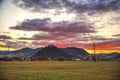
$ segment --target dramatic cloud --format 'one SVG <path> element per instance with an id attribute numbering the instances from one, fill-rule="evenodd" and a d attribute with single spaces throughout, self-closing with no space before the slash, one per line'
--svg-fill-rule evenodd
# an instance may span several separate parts
<path id="1" fill-rule="evenodd" d="M 96 43 L 96 49 L 99 50 L 119 50 L 120 48 L 120 42 L 119 44 L 120 40 L 120 39 L 114 39 L 112 40 L 100 42 L 96 42 L 95 45 Z M 89 44 L 91 45 L 88 45 L 88 49 L 93 49 L 93 44 Z"/>
<path id="2" fill-rule="evenodd" d="M 3 46 L 8 46 L 12 48 L 20 49 L 26 47 L 30 47 L 30 44 L 28 42 L 22 41 L 6 41 L 5 45 Z"/>
<path id="3" fill-rule="evenodd" d="M 16 39 L 23 40 L 36 40 L 32 38 L 23 37 L 18 38 Z"/>
<path id="4" fill-rule="evenodd" d="M 7 47 L 4 45 L 0 44 L 0 47 Z"/>
<path id="5" fill-rule="evenodd" d="M 52 33 L 47 34 L 49 33 L 37 34 L 33 35 L 31 38 L 23 37 L 17 38 L 20 40 L 32 40 L 32 43 L 31 44 L 38 46 L 46 46 L 50 44 L 54 44 L 58 46 L 59 47 L 66 47 L 70 46 L 81 47 L 85 48 L 89 46 L 93 46 L 92 45 L 94 41 L 98 43 L 96 44 L 101 43 L 108 41 L 108 42 L 114 39 L 110 38 L 106 38 L 102 36 L 96 35 L 98 36 L 92 36 L 88 34 L 89 35 L 79 34 L 70 34 L 58 33 L 50 32 Z"/>
<path id="6" fill-rule="evenodd" d="M 62 11 L 60 10 L 65 8 L 67 11 L 71 12 L 69 11 L 74 12 L 74 11 L 77 12 L 83 12 L 90 11 L 94 10 L 92 11 L 97 11 L 101 10 L 103 11 L 116 10 L 120 9 L 120 0 L 14 0 L 14 2 L 13 3 L 17 6 L 21 8 L 26 9 L 33 12 L 49 12 L 46 10 L 56 9 L 58 11 Z"/>
<path id="7" fill-rule="evenodd" d="M 103 36 L 99 35 L 93 36 L 94 35 L 90 35 L 86 37 L 83 38 L 88 39 L 95 42 L 101 42 L 115 40 L 112 38 L 107 38 Z"/>
<path id="8" fill-rule="evenodd" d="M 0 0 L 1 3 L 3 0 Z"/>
<path id="9" fill-rule="evenodd" d="M 111 35 L 114 37 L 120 37 L 120 34 L 114 34 L 116 35 Z"/>
<path id="10" fill-rule="evenodd" d="M 54 44 L 54 42 L 46 41 L 32 41 L 31 44 L 36 46 L 43 47 L 44 47 L 50 44 Z"/>
<path id="11" fill-rule="evenodd" d="M 0 35 L 0 39 L 12 39 L 12 37 L 7 35 Z"/>
<path id="12" fill-rule="evenodd" d="M 0 34 L 10 34 L 10 32 L 6 32 L 2 31 L 4 32 L 0 32 Z"/>
<path id="13" fill-rule="evenodd" d="M 56 46 L 61 48 L 66 47 L 83 47 L 84 45 L 85 44 L 74 42 L 70 42 L 56 41 L 45 41 L 47 42 L 43 41 L 34 41 L 30 44 L 32 44 L 36 46 L 44 46 L 42 47 L 49 45 L 50 44 L 54 44 Z"/>
<path id="14" fill-rule="evenodd" d="M 74 44 L 76 40 L 76 44 L 78 41 L 83 41 L 82 44 L 85 40 L 87 43 L 88 39 L 82 37 L 86 35 L 78 34 L 71 34 L 57 33 L 52 32 L 48 34 L 42 33 L 44 34 L 39 33 L 41 34 L 36 34 L 31 37 L 32 38 L 22 37 L 16 39 L 21 40 L 30 40 L 34 42 L 35 44 L 38 43 L 40 43 L 37 45 L 41 44 L 41 40 L 42 41 L 44 41 L 42 43 L 48 44 L 46 45 L 52 44 L 61 43 L 61 45 L 68 43 L 66 44 L 70 43 L 68 44 L 73 43 Z M 81 36 L 81 37 L 78 36 L 82 35 Z"/>
<path id="15" fill-rule="evenodd" d="M 62 47 L 73 46 L 79 47 L 83 46 L 82 43 L 84 44 L 84 43 L 88 41 L 88 39 L 84 38 L 83 37 L 83 36 L 88 35 L 92 33 L 96 33 L 97 32 L 93 24 L 91 23 L 83 22 L 71 21 L 73 22 L 67 21 L 57 22 L 53 22 L 48 18 L 44 18 L 46 19 L 40 19 L 26 20 L 23 22 L 15 26 L 9 28 L 12 29 L 20 30 L 29 31 L 40 31 L 40 33 L 38 34 L 36 34 L 31 37 L 21 37 L 16 39 L 21 40 L 34 40 L 31 44 L 37 45 L 41 46 L 42 45 L 46 46 L 50 44 L 54 44 L 58 46 L 58 47 Z M 45 42 L 40 42 L 43 41 Z"/>
<path id="16" fill-rule="evenodd" d="M 85 44 L 82 42 L 81 43 L 76 40 L 78 40 L 77 36 L 69 35 L 71 36 L 67 35 L 64 35 L 52 34 L 52 33 L 48 35 L 50 36 L 44 35 L 43 36 L 40 34 L 36 34 L 32 37 L 31 38 L 23 37 L 17 39 L 20 40 L 31 40 L 31 42 L 32 40 L 31 45 L 38 47 L 46 46 L 50 44 L 53 44 L 57 46 L 58 47 L 65 47 L 72 46 L 77 47 L 81 47 Z M 83 41 L 82 37 L 81 39 L 80 37 L 79 41 Z M 71 37 L 72 36 L 74 37 Z"/>
<path id="17" fill-rule="evenodd" d="M 8 46 L 12 48 L 17 48 L 18 49 L 24 46 L 25 45 L 22 45 L 19 43 L 11 41 L 7 41 L 6 44 L 6 46 Z"/>
<path id="18" fill-rule="evenodd" d="M 23 22 L 22 23 L 12 27 L 9 28 L 12 29 L 20 30 L 29 31 L 39 31 L 48 32 L 52 32 L 56 33 L 54 32 L 59 33 L 59 32 L 62 33 L 75 33 L 73 34 L 78 33 L 95 33 L 96 31 L 94 27 L 93 28 L 93 24 L 84 22 L 70 22 L 66 21 L 60 22 L 53 22 L 48 18 L 44 18 L 46 19 L 39 19 L 27 20 Z"/>

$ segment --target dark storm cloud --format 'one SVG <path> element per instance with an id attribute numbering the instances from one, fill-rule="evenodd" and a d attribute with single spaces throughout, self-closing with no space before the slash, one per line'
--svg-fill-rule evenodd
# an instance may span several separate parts
<path id="1" fill-rule="evenodd" d="M 89 10 L 89 11 L 93 10 L 98 11 L 100 10 L 105 11 L 112 10 L 116 10 L 120 9 L 120 0 L 85 0 L 87 1 L 83 0 L 75 0 L 77 1 L 73 0 L 14 0 L 14 4 L 19 7 L 25 9 L 26 9 L 30 11 L 37 12 L 43 12 L 49 9 L 57 9 L 55 10 L 66 8 L 69 12 L 73 12 L 74 11 L 78 13 L 79 12 L 84 12 Z"/>
<path id="2" fill-rule="evenodd" d="M 0 35 L 0 39 L 12 39 L 12 37 L 7 35 Z"/>
<path id="3" fill-rule="evenodd" d="M 96 31 L 94 27 L 92 25 L 94 24 L 83 22 L 70 22 L 66 21 L 58 22 L 53 22 L 48 18 L 44 18 L 46 19 L 39 19 L 27 20 L 15 26 L 9 28 L 12 29 L 20 30 L 29 31 L 36 31 L 51 32 L 55 32 L 58 33 L 56 32 L 67 33 L 95 33 Z"/>

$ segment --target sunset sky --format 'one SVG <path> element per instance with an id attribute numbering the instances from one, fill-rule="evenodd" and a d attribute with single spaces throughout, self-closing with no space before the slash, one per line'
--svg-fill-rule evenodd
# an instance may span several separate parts
<path id="1" fill-rule="evenodd" d="M 1 51 L 6 50 L 8 50 L 7 46 L 9 46 L 10 50 L 14 50 L 19 49 L 26 47 L 35 48 L 47 46 L 47 45 L 52 44 L 56 45 L 58 47 L 76 47 L 83 48 L 88 51 L 88 52 L 93 53 L 93 44 L 95 41 L 96 47 L 96 53 L 103 53 L 120 52 L 120 0 L 0 0 L 0 49 Z"/>

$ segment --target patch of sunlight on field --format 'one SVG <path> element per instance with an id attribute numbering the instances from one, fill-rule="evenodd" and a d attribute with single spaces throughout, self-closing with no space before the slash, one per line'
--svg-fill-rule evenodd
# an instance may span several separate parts
<path id="1" fill-rule="evenodd" d="M 56 61 L 27 61 L 19 62 L 15 61 L 17 62 L 0 62 L 0 78 L 3 80 L 119 80 L 118 74 L 119 76 L 119 64 L 120 62 L 114 61 L 102 61 L 104 62 L 99 61 L 95 63 L 91 61 L 80 61 L 82 62 L 66 61 L 62 62 Z"/>

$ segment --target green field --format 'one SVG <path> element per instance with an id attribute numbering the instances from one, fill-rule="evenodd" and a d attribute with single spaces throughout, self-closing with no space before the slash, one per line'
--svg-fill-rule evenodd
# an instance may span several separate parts
<path id="1" fill-rule="evenodd" d="M 119 75 L 120 65 L 119 67 L 120 62 L 114 61 L 106 61 L 100 62 L 100 61 L 95 63 L 91 61 L 66 61 L 62 62 L 56 61 L 23 61 L 19 62 L 15 61 L 13 62 L 0 62 L 0 80 L 119 80 Z"/>

